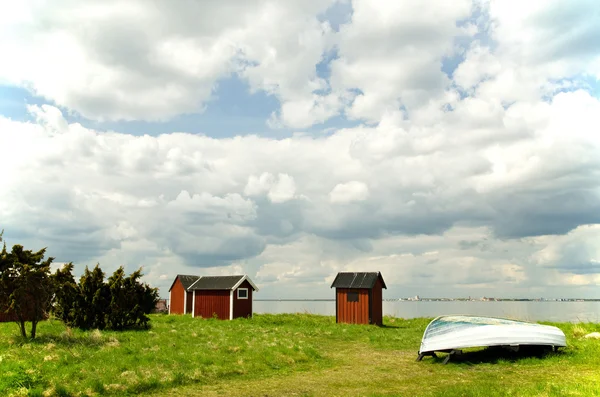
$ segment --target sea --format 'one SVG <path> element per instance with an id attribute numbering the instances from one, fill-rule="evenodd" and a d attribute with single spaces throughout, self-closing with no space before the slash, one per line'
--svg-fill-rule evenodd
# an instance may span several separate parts
<path id="1" fill-rule="evenodd" d="M 594 301 L 406 301 L 383 301 L 383 308 L 384 315 L 407 319 L 425 317 L 430 318 L 442 315 L 469 315 L 501 317 L 525 321 L 576 322 L 589 322 L 600 323 L 600 301 Z M 254 300 L 254 313 L 304 313 L 333 316 L 335 315 L 335 300 Z"/>

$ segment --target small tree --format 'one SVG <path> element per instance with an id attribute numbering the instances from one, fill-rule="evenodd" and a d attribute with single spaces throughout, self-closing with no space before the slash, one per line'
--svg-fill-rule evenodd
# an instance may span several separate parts
<path id="1" fill-rule="evenodd" d="M 126 327 L 130 327 L 139 326 L 146 327 L 148 326 L 149 318 L 147 314 L 151 313 L 155 307 L 159 297 L 157 288 L 151 288 L 148 284 L 139 282 L 139 280 L 142 276 L 142 270 L 140 268 L 125 279 L 125 287 L 128 292 L 127 296 L 130 296 L 135 304 L 131 308 L 127 317 Z"/>
<path id="2" fill-rule="evenodd" d="M 91 272 L 87 266 L 82 277 L 80 278 L 78 286 L 79 292 L 77 299 L 73 302 L 74 309 L 74 326 L 85 329 L 89 329 L 93 328 L 100 329 L 104 329 L 106 324 L 105 317 L 110 301 L 110 293 L 107 286 L 104 281 L 104 274 L 98 263 Z"/>
<path id="3" fill-rule="evenodd" d="M 155 306 L 158 299 L 158 290 L 138 281 L 142 277 L 141 268 L 134 272 L 129 276 L 125 278 L 125 271 L 121 265 L 108 280 L 108 284 L 111 300 L 107 314 L 107 327 L 111 329 L 120 330 L 137 326 L 148 327 L 149 317 L 146 315 L 151 312 Z"/>
<path id="4" fill-rule="evenodd" d="M 72 263 L 66 264 L 53 275 L 53 279 L 56 289 L 53 309 L 55 316 L 67 324 L 71 324 L 74 320 L 76 303 L 79 296 L 79 290 L 72 273 L 74 267 Z"/>
<path id="5" fill-rule="evenodd" d="M 3 230 L 0 234 L 0 240 L 3 244 L 2 249 L 0 252 L 0 313 L 8 313 L 10 305 L 9 303 L 9 298 L 12 292 L 12 284 L 9 284 L 5 281 L 8 276 L 8 270 L 11 265 L 11 259 L 6 249 L 6 244 L 2 241 Z"/>
<path id="6" fill-rule="evenodd" d="M 112 329 L 119 330 L 124 328 L 128 321 L 129 309 L 134 303 L 129 296 L 125 282 L 125 274 L 124 269 L 121 265 L 108 280 L 108 285 L 111 300 L 109 306 L 107 318 L 107 326 Z"/>
<path id="7" fill-rule="evenodd" d="M 0 254 L 0 297 L 6 304 L 4 311 L 14 313 L 19 324 L 20 332 L 23 337 L 27 337 L 25 325 L 26 321 L 31 321 L 31 338 L 36 338 L 37 323 L 45 317 L 50 305 L 54 291 L 53 285 L 50 275 L 50 266 L 54 258 L 44 259 L 46 248 L 36 252 L 26 250 L 20 245 L 13 245 L 11 252 L 7 252 L 5 243 Z"/>

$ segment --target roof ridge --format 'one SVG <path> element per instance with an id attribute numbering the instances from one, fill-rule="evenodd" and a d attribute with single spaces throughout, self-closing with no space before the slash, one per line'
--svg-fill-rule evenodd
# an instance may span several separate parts
<path id="1" fill-rule="evenodd" d="M 255 291 L 258 291 L 258 287 L 253 283 L 248 275 L 244 274 L 245 275 L 231 275 L 209 276 L 204 276 L 199 278 L 190 288 L 190 290 L 216 290 L 225 289 L 229 290 L 237 288 L 240 284 L 247 280 Z"/>
<path id="2" fill-rule="evenodd" d="M 376 274 L 381 273 L 376 271 L 374 272 L 338 272 L 338 274 Z"/>
<path id="3" fill-rule="evenodd" d="M 381 279 L 382 287 L 387 289 L 380 271 L 371 271 L 369 272 L 339 272 L 332 283 L 331 288 L 335 287 L 338 288 L 373 288 L 378 279 Z"/>

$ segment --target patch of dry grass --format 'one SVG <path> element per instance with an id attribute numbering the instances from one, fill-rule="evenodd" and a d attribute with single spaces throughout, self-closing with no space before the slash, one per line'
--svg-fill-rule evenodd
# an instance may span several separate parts
<path id="1" fill-rule="evenodd" d="M 580 338 L 587 334 L 588 332 L 584 326 L 580 324 L 575 324 L 577 325 L 573 326 L 572 333 L 574 338 Z"/>

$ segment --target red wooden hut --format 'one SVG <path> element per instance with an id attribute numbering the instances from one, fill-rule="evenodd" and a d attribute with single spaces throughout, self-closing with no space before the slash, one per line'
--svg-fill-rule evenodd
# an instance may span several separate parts
<path id="1" fill-rule="evenodd" d="M 187 314 L 192 313 L 192 305 L 193 293 L 188 289 L 192 284 L 199 279 L 199 276 L 189 275 L 177 275 L 169 290 L 169 314 Z"/>
<path id="2" fill-rule="evenodd" d="M 240 317 L 251 317 L 253 312 L 253 293 L 258 290 L 257 286 L 253 283 L 247 275 L 237 275 L 233 276 L 202 276 L 190 286 L 189 290 L 193 292 L 193 302 L 192 317 L 198 317 L 209 318 L 215 316 L 220 319 L 232 319 Z"/>
<path id="3" fill-rule="evenodd" d="M 381 325 L 383 321 L 382 298 L 382 289 L 387 288 L 380 272 L 339 272 L 333 282 L 330 288 L 336 288 L 336 322 L 341 323 L 372 324 L 376 324 Z"/>

